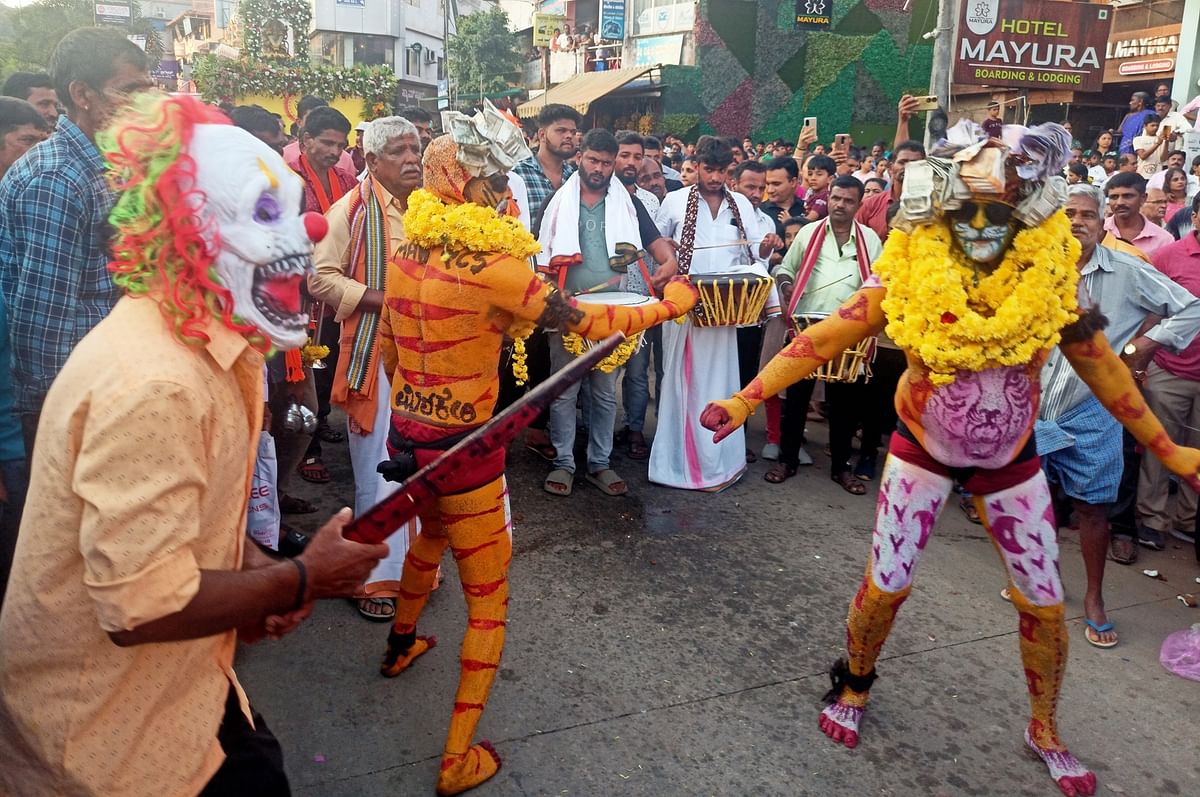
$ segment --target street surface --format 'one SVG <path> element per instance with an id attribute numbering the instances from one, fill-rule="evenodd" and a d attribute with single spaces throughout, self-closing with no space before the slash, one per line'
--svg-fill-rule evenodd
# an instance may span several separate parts
<path id="1" fill-rule="evenodd" d="M 470 794 L 492 795 L 888 795 L 1058 795 L 1043 765 L 1024 750 L 1022 732 L 1028 713 L 1014 610 L 997 595 L 1004 584 L 1000 560 L 981 527 L 968 524 L 952 500 L 924 553 L 912 594 L 883 653 L 859 748 L 850 751 L 830 743 L 816 726 L 830 663 L 843 652 L 845 612 L 866 565 L 876 485 L 860 498 L 846 493 L 829 480 L 825 425 L 809 423 L 809 448 L 817 464 L 780 486 L 762 481 L 769 463 L 757 462 L 739 484 L 718 495 L 662 489 L 645 482 L 645 465 L 614 454 L 613 466 L 631 485 L 626 498 L 609 498 L 581 480 L 570 498 L 550 497 L 540 486 L 550 467 L 517 444 L 507 470 L 515 522 L 510 616 L 503 662 L 477 737 L 493 740 L 505 763 L 497 777 Z M 446 581 L 429 602 L 418 632 L 437 635 L 440 644 L 396 680 L 378 675 L 388 625 L 367 622 L 345 601 L 323 603 L 308 623 L 283 641 L 241 647 L 236 667 L 249 695 L 281 741 L 297 797 L 392 797 L 432 793 L 458 675 L 457 652 L 466 617 L 452 561 L 446 557 Z M 1169 674 L 1156 661 L 1163 637 L 1200 619 L 1174 596 L 1200 590 L 1192 549 L 1172 540 L 1164 553 L 1145 551 L 1134 568 L 1109 563 L 1105 597 L 1122 643 L 1109 651 L 1085 643 L 1082 622 L 1083 568 L 1074 534 L 1061 530 L 1071 649 L 1059 726 L 1074 753 L 1098 772 L 1100 795 L 1200 795 L 1196 724 L 1200 711 L 1200 685 Z M 324 445 L 333 484 L 293 489 L 321 505 L 324 514 L 290 518 L 305 530 L 353 498 L 344 444 Z M 756 452 L 762 446 L 761 415 L 752 421 L 750 440 Z M 1142 568 L 1158 568 L 1168 582 L 1144 577 Z"/>

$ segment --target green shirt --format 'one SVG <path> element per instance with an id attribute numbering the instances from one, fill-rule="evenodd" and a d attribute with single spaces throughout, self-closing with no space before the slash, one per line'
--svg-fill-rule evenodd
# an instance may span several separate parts
<path id="1" fill-rule="evenodd" d="M 590 208 L 581 200 L 579 211 L 579 234 L 580 252 L 583 259 L 582 263 L 568 268 L 565 285 L 566 289 L 574 292 L 586 290 L 602 284 L 618 274 L 609 265 L 609 253 L 605 230 L 605 206 L 606 198 L 602 198 L 595 206 Z M 614 284 L 606 290 L 617 290 L 619 286 Z"/>

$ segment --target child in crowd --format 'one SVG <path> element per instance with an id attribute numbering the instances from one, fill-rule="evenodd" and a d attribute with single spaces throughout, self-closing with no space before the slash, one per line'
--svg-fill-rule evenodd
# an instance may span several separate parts
<path id="1" fill-rule="evenodd" d="M 806 183 L 808 187 L 804 198 L 805 218 L 809 221 L 815 221 L 823 219 L 828 215 L 828 208 L 829 186 L 836 172 L 836 163 L 832 158 L 824 155 L 816 155 L 808 161 L 806 171 Z"/>
<path id="2" fill-rule="evenodd" d="M 1169 130 L 1164 130 L 1160 136 L 1160 119 L 1157 115 L 1151 114 L 1145 117 L 1143 134 L 1134 138 L 1133 145 L 1138 157 L 1137 172 L 1148 179 L 1160 170 L 1162 161 L 1169 142 Z"/>
<path id="3" fill-rule="evenodd" d="M 781 426 L 783 399 L 779 396 L 773 396 L 765 399 L 764 403 L 766 419 L 766 443 L 761 453 L 764 460 L 777 461 L 780 454 Z M 789 323 L 787 318 L 779 316 L 768 320 L 764 333 L 760 358 L 760 369 L 776 355 L 785 345 Z M 785 247 L 783 253 L 791 246 L 799 230 L 807 222 L 804 218 L 792 216 L 783 221 Z"/>

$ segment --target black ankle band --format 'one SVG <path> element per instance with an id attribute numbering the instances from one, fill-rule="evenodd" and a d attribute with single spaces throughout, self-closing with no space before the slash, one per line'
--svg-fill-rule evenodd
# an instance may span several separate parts
<path id="1" fill-rule="evenodd" d="M 831 688 L 823 697 L 824 703 L 833 703 L 840 697 L 845 687 L 859 694 L 868 692 L 878 676 L 874 669 L 865 675 L 856 675 L 851 672 L 846 659 L 840 658 L 831 666 L 830 672 Z"/>
<path id="2" fill-rule="evenodd" d="M 415 643 L 416 639 L 415 631 L 404 634 L 399 634 L 393 629 L 389 631 L 387 650 L 384 663 L 388 667 L 393 666 L 400 657 L 408 652 Z"/>

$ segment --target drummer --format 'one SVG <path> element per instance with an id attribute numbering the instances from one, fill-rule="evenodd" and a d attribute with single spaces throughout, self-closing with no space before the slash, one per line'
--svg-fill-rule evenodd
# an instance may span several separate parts
<path id="1" fill-rule="evenodd" d="M 567 179 L 545 207 L 538 238 L 543 250 L 538 256 L 538 267 L 563 289 L 573 293 L 600 294 L 605 292 L 644 293 L 650 282 L 660 286 L 676 274 L 677 266 L 673 248 L 662 236 L 643 204 L 613 174 L 619 146 L 612 132 L 597 128 L 586 133 L 581 144 L 578 170 Z M 591 399 L 584 406 L 589 437 L 587 449 L 587 480 L 607 495 L 618 496 L 627 493 L 627 484 L 610 466 L 616 411 L 616 388 L 619 370 L 608 373 L 594 369 L 586 379 Z M 578 382 L 555 400 L 550 411 L 550 439 L 557 452 L 552 470 L 544 482 L 544 490 L 554 495 L 571 495 L 576 467 L 573 453 L 576 427 L 576 405 L 580 387 Z M 569 364 L 575 356 L 566 349 L 560 331 L 548 331 L 552 370 L 557 371 Z M 659 265 L 652 275 L 645 266 L 647 249 Z"/>
<path id="2" fill-rule="evenodd" d="M 729 395 L 731 386 L 740 385 L 736 326 L 700 327 L 687 321 L 663 325 L 664 377 L 660 390 L 656 435 L 650 452 L 649 479 L 657 484 L 685 489 L 716 491 L 735 483 L 745 471 L 747 456 L 744 431 L 740 429 L 714 446 L 711 435 L 700 425 L 698 412 L 709 401 Z M 765 237 L 757 227 L 753 206 L 742 194 L 730 191 L 725 184 L 726 171 L 734 160 L 730 146 L 718 137 L 702 136 L 696 146 L 698 180 L 691 188 L 667 194 L 656 219 L 661 232 L 679 241 L 680 270 L 695 276 L 708 274 L 751 273 L 767 277 L 766 270 L 756 258 Z"/>
<path id="3" fill-rule="evenodd" d="M 808 224 L 800 229 L 775 275 L 790 315 L 829 315 L 862 286 L 883 247 L 874 230 L 854 220 L 863 198 L 863 185 L 851 175 L 836 177 L 831 185 L 828 202 L 828 217 L 821 222 Z M 853 495 L 864 495 L 866 487 L 850 468 L 851 441 L 865 411 L 866 386 L 861 375 L 856 381 L 849 383 L 826 383 L 832 479 Z M 763 477 L 770 483 L 781 483 L 795 474 L 800 463 L 811 464 L 813 460 L 804 449 L 805 424 L 815 380 L 802 380 L 788 388 L 783 410 L 780 459 Z"/>

